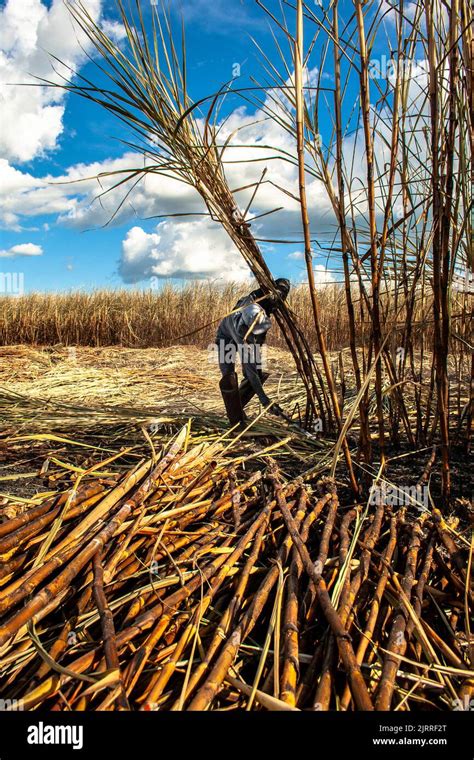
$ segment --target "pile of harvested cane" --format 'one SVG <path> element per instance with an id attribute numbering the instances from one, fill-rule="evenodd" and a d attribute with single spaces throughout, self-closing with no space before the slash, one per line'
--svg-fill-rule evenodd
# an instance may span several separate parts
<path id="1" fill-rule="evenodd" d="M 152 457 L 121 473 L 113 472 L 118 453 L 77 474 L 72 488 L 36 499 L 33 506 L 0 523 L 0 698 L 20 702 L 23 709 L 162 710 L 247 709 L 292 710 L 453 709 L 471 698 L 474 683 L 469 623 L 473 595 L 468 585 L 470 558 L 468 541 L 436 511 L 394 510 L 381 501 L 372 507 L 339 503 L 335 481 L 286 478 L 271 456 L 278 445 L 248 456 L 231 456 L 232 444 L 223 439 L 195 444 L 187 425 L 169 441 L 154 442 Z"/>

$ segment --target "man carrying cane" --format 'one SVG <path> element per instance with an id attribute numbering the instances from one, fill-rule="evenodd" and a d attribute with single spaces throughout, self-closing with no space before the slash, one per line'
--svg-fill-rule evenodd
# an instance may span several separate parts
<path id="1" fill-rule="evenodd" d="M 216 338 L 221 373 L 220 388 L 229 420 L 232 425 L 243 422 L 245 418 L 244 407 L 256 394 L 262 406 L 269 407 L 272 414 L 283 415 L 280 407 L 267 396 L 262 385 L 269 376 L 262 371 L 261 348 L 265 341 L 267 333 L 272 324 L 271 316 L 281 302 L 286 300 L 290 290 L 290 281 L 284 278 L 280 278 L 275 281 L 276 294 L 266 293 L 260 288 L 239 300 L 232 313 L 225 317 L 219 325 Z M 236 354 L 240 355 L 244 377 L 239 387 L 235 368 Z"/>

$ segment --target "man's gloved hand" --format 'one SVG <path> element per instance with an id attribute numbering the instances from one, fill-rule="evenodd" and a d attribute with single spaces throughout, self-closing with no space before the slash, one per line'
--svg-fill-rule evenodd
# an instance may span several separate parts
<path id="1" fill-rule="evenodd" d="M 285 417 L 285 414 L 281 407 L 276 403 L 273 403 L 270 409 L 271 413 L 277 416 L 284 417 Z"/>
<path id="2" fill-rule="evenodd" d="M 269 397 L 265 397 L 265 399 L 259 399 L 263 406 L 267 408 L 269 412 L 277 416 L 282 416 L 282 417 L 286 416 L 284 412 L 280 406 L 276 402 L 272 402 Z"/>

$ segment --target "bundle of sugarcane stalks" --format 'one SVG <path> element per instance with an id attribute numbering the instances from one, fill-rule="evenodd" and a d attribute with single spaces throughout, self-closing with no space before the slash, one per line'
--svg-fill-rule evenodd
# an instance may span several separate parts
<path id="1" fill-rule="evenodd" d="M 0 525 L 0 695 L 4 703 L 30 710 L 41 707 L 57 710 L 288 710 L 459 709 L 470 702 L 474 685 L 469 619 L 473 600 L 469 582 L 471 549 L 463 531 L 445 520 L 436 509 L 393 509 L 380 496 L 373 507 L 339 498 L 335 480 L 291 477 L 277 464 L 280 442 L 246 455 L 232 449 L 238 437 L 195 441 L 189 423 L 169 439 L 154 439 L 151 459 L 142 458 L 127 470 L 114 471 L 121 451 L 85 469 L 75 468 L 72 487 L 40 495 Z"/>

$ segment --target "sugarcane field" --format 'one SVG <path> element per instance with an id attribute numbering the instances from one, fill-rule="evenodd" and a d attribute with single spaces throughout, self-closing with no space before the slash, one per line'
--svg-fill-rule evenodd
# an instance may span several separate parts
<path id="1" fill-rule="evenodd" d="M 264 741 L 315 731 L 328 748 L 380 756 L 420 746 L 425 757 L 471 757 L 474 692 L 473 248 L 472 241 L 473 50 L 472 7 L 466 0 L 317 0 L 181 0 L 1 0 L 0 5 L 0 717 L 0 759 L 78 750 L 91 757 L 99 745 L 125 758 L 142 742 L 181 735 L 182 753 L 194 751 L 198 735 L 223 752 L 213 728 L 220 726 L 244 752 L 251 724 Z M 197 711 L 213 723 L 187 723 Z"/>

